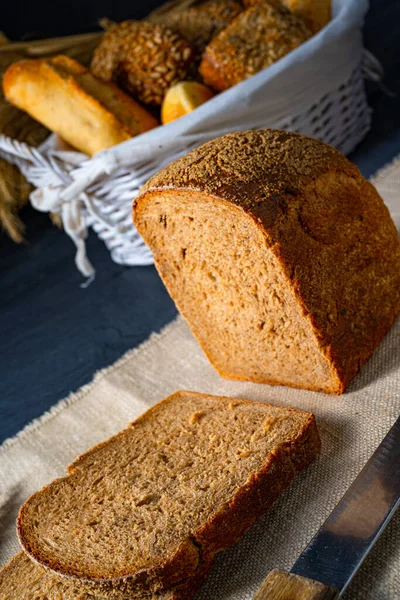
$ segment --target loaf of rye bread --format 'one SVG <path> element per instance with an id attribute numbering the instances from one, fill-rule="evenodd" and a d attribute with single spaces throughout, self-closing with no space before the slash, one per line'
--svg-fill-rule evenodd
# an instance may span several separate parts
<path id="1" fill-rule="evenodd" d="M 105 600 L 101 596 L 82 591 L 81 586 L 74 580 L 59 577 L 33 562 L 22 550 L 6 565 L 0 571 L 0 600 Z M 159 593 L 143 592 L 130 596 L 129 600 L 190 600 L 202 583 L 212 566 L 211 563 L 204 568 L 194 577 L 189 579 L 184 583 Z M 114 600 L 128 600 L 125 596 L 115 595 Z"/>
<path id="2" fill-rule="evenodd" d="M 149 180 L 135 201 L 134 216 L 136 227 L 152 251 L 157 268 L 168 290 L 214 367 L 225 377 L 341 394 L 380 342 L 400 312 L 400 246 L 397 232 L 388 210 L 374 187 L 362 177 L 357 167 L 332 147 L 306 136 L 282 131 L 263 130 L 233 133 L 207 143 L 174 162 Z"/>
<path id="3" fill-rule="evenodd" d="M 242 12 L 205 47 L 199 71 L 206 84 L 218 91 L 223 91 L 250 77 L 275 62 L 307 40 L 312 35 L 304 21 L 292 13 L 277 0 L 265 0 Z"/>
<path id="4" fill-rule="evenodd" d="M 236 542 L 244 533 L 270 506 L 295 477 L 296 472 L 305 469 L 318 455 L 320 443 L 313 415 L 293 409 L 190 392 L 177 392 L 149 410 L 119 434 L 88 451 L 71 464 L 68 477 L 56 480 L 31 497 L 21 508 L 18 519 L 18 533 L 23 548 L 37 563 L 64 577 L 74 579 L 83 591 L 105 597 L 123 596 L 140 598 L 140 592 L 161 592 L 206 572 L 216 553 Z"/>
<path id="5" fill-rule="evenodd" d="M 12 104 L 28 113 L 75 148 L 90 155 L 127 140 L 158 125 L 157 120 L 141 106 L 112 83 L 106 83 L 95 78 L 89 71 L 76 61 L 66 56 L 60 55 L 53 58 L 25 60 L 14 63 L 5 72 L 3 80 L 3 88 L 5 96 Z"/>

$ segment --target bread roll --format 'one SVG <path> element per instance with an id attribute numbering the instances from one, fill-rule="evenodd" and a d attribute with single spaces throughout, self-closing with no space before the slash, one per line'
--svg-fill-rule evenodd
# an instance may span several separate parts
<path id="1" fill-rule="evenodd" d="M 199 147 L 161 171 L 148 182 L 136 200 L 134 218 L 137 229 L 152 251 L 157 268 L 172 297 L 217 371 L 225 377 L 316 390 L 338 394 L 342 392 L 374 351 L 400 312 L 400 245 L 398 235 L 388 210 L 374 187 L 362 177 L 357 167 L 335 149 L 314 139 L 293 133 L 265 130 L 230 134 Z"/>
<path id="2" fill-rule="evenodd" d="M 196 4 L 183 10 L 173 11 L 159 18 L 159 20 L 173 31 L 177 32 L 189 42 L 196 51 L 197 54 L 200 58 L 207 44 L 227 26 L 243 9 L 242 4 L 236 0 L 208 0 L 200 4 Z"/>
<path id="3" fill-rule="evenodd" d="M 215 37 L 205 49 L 199 70 L 206 84 L 219 92 L 227 89 L 267 67 L 294 49 L 309 38 L 311 34 L 304 22 L 279 3 L 273 2 L 267 2 L 253 6 L 237 16 L 228 27 Z"/>
<path id="4" fill-rule="evenodd" d="M 61 55 L 50 59 L 26 60 L 12 64 L 7 70 L 3 79 L 3 88 L 5 96 L 12 104 L 25 111 L 38 121 L 57 134 L 76 149 L 90 155 L 110 147 L 157 126 L 157 120 L 142 107 L 111 83 L 105 83 L 97 79 L 86 69 L 73 59 Z"/>
<path id="5" fill-rule="evenodd" d="M 91 70 L 96 76 L 105 81 L 114 81 L 123 89 L 145 104 L 160 106 L 168 88 L 172 85 L 184 79 L 193 61 L 194 51 L 186 40 L 163 25 L 142 21 L 125 21 L 110 28 L 104 35 L 94 54 L 91 65 Z"/>
<path id="6" fill-rule="evenodd" d="M 313 33 L 316 33 L 328 24 L 331 18 L 331 0 L 283 0 L 284 4 L 294 13 L 303 19 Z"/>
<path id="7" fill-rule="evenodd" d="M 331 0 L 244 0 L 244 5 L 248 7 L 258 4 L 268 2 L 277 4 L 281 2 L 290 10 L 295 14 L 302 18 L 309 28 L 314 34 L 324 27 L 331 19 Z"/>

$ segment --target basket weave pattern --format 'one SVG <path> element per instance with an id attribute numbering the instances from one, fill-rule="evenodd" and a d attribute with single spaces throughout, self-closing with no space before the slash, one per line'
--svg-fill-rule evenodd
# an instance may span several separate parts
<path id="1" fill-rule="evenodd" d="M 367 0 L 337 0 L 335 16 L 325 30 L 267 69 L 214 98 L 191 113 L 168 125 L 155 129 L 89 158 L 79 152 L 58 151 L 51 140 L 37 149 L 0 134 L 0 156 L 17 166 L 36 189 L 30 195 L 31 204 L 39 210 L 59 214 L 65 230 L 75 243 L 77 251 L 75 260 L 78 268 L 85 276 L 93 276 L 94 270 L 86 255 L 85 243 L 88 227 L 92 228 L 108 247 L 114 262 L 125 265 L 145 265 L 153 263 L 153 258 L 132 224 L 131 210 L 132 202 L 141 187 L 154 173 L 196 146 L 229 132 L 254 128 L 273 128 L 289 130 L 316 137 L 347 154 L 361 141 L 370 128 L 371 114 L 367 103 L 363 78 L 364 73 L 376 80 L 380 76 L 372 56 L 362 51 L 361 24 L 368 6 Z"/>
<path id="2" fill-rule="evenodd" d="M 104 241 L 111 253 L 112 258 L 116 263 L 126 265 L 143 265 L 152 264 L 153 259 L 151 254 L 132 225 L 131 208 L 132 201 L 150 174 L 146 168 L 144 178 L 139 171 L 134 175 L 125 169 L 119 169 L 110 177 L 103 176 L 100 180 L 88 187 L 78 200 L 70 203 L 70 212 L 75 213 L 72 217 L 80 222 L 80 230 L 75 229 L 72 236 L 65 219 L 66 205 L 60 202 L 58 206 L 54 203 L 46 209 L 62 214 L 65 228 L 74 240 L 78 248 L 77 264 L 82 273 L 88 276 L 94 272 L 87 260 L 81 243 L 87 235 L 87 227 L 92 227 L 99 237 Z M 323 96 L 305 112 L 282 122 L 264 125 L 306 134 L 333 145 L 347 155 L 363 139 L 370 127 L 371 116 L 365 93 L 361 66 L 352 73 L 351 77 L 336 90 Z M 72 172 L 76 166 L 49 153 L 45 154 L 23 143 L 19 143 L 4 136 L 0 136 L 0 155 L 18 166 L 25 176 L 36 188 L 67 186 L 73 183 Z M 34 206 L 38 203 L 34 192 L 31 199 Z M 46 210 L 44 203 L 36 205 L 41 210 Z M 154 165 L 151 171 L 156 172 L 160 165 Z"/>

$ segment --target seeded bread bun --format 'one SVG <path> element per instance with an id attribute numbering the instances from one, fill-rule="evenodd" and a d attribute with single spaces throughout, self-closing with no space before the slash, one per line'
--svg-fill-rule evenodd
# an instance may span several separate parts
<path id="1" fill-rule="evenodd" d="M 97 79 L 86 69 L 76 61 L 66 56 L 61 55 L 50 59 L 26 60 L 12 64 L 5 73 L 3 79 L 3 88 L 5 96 L 12 104 L 28 113 L 35 119 L 57 134 L 76 149 L 90 155 L 127 140 L 158 125 L 157 121 L 149 112 L 111 83 L 106 83 Z"/>
<path id="2" fill-rule="evenodd" d="M 388 210 L 374 187 L 362 177 L 357 167 L 335 149 L 317 140 L 302 135 L 281 131 L 265 130 L 233 133 L 207 143 L 174 162 L 149 180 L 135 201 L 134 218 L 137 229 L 153 253 L 156 266 L 167 288 L 217 371 L 225 377 L 322 391 L 341 394 L 380 342 L 400 312 L 400 244 L 397 232 Z"/>
<path id="3" fill-rule="evenodd" d="M 303 21 L 293 14 L 285 7 L 275 1 L 265 2 L 254 6 L 241 13 L 217 36 L 210 43 L 205 49 L 199 70 L 206 84 L 218 91 L 223 91 L 246 79 L 275 62 L 307 40 L 312 35 Z"/>
<path id="4" fill-rule="evenodd" d="M 99 78 L 105 81 L 113 81 L 130 94 L 145 104 L 160 106 L 168 88 L 175 83 L 184 79 L 193 61 L 194 51 L 186 40 L 163 25 L 144 21 L 125 21 L 110 28 L 104 35 L 94 54 L 91 65 L 92 72 Z"/>

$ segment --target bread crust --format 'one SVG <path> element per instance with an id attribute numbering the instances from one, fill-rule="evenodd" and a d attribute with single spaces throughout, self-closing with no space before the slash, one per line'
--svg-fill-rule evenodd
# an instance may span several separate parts
<path id="1" fill-rule="evenodd" d="M 258 3 L 241 13 L 206 46 L 199 70 L 206 84 L 218 91 L 223 91 L 237 84 L 272 64 L 307 40 L 311 34 L 304 22 L 280 3 L 273 1 Z"/>
<path id="2" fill-rule="evenodd" d="M 54 575 L 36 564 L 21 550 L 0 571 L 0 600 L 10 600 L 9 593 L 16 600 L 31 600 L 34 594 L 35 600 L 84 600 L 105 600 L 100 596 L 80 590 L 79 584 L 74 581 Z M 194 577 L 173 588 L 154 594 L 150 592 L 134 594 L 129 600 L 190 600 L 200 587 L 212 568 L 213 560 L 204 563 Z M 117 595 L 114 600 L 125 600 L 125 596 Z"/>
<path id="3" fill-rule="evenodd" d="M 188 587 L 181 588 L 190 590 L 205 578 L 210 569 L 216 552 L 234 544 L 243 534 L 270 506 L 295 477 L 296 472 L 303 470 L 316 459 L 320 451 L 320 441 L 314 416 L 288 407 L 284 413 L 301 413 L 305 419 L 292 439 L 277 444 L 274 451 L 267 456 L 263 467 L 251 477 L 246 486 L 239 490 L 215 513 L 186 539 L 180 545 L 175 552 L 162 563 L 116 579 L 101 579 L 77 577 L 47 559 L 29 538 L 29 531 L 24 522 L 28 506 L 39 494 L 45 494 L 47 486 L 32 496 L 20 509 L 17 521 L 17 530 L 21 545 L 30 558 L 57 575 L 75 580 L 82 590 L 108 598 L 114 598 L 123 595 L 128 597 L 142 591 L 159 592 L 187 582 Z M 76 459 L 67 470 L 70 475 L 80 468 L 85 468 L 85 461 L 94 453 L 119 435 L 96 446 Z M 201 399 L 205 394 L 184 391 L 173 394 L 161 402 L 170 403 L 181 394 Z M 130 427 L 144 419 L 150 419 L 161 403 L 158 403 L 135 421 Z M 265 404 L 235 398 L 235 404 L 269 407 Z M 233 402 L 230 398 L 216 396 L 216 400 Z"/>
<path id="4" fill-rule="evenodd" d="M 316 3 L 315 0 L 283 0 L 283 3 L 295 14 L 304 19 L 304 20 L 314 34 L 319 31 L 328 24 L 331 18 L 331 0 L 318 0 Z"/>
<path id="5" fill-rule="evenodd" d="M 141 106 L 111 83 L 102 82 L 91 75 L 89 71 L 77 62 L 65 56 L 61 55 L 50 59 L 25 60 L 12 64 L 4 74 L 3 83 L 4 94 L 10 102 L 33 117 L 80 151 L 90 155 L 127 140 L 158 125 L 157 120 Z"/>
<path id="6" fill-rule="evenodd" d="M 182 37 L 163 25 L 146 21 L 125 21 L 110 27 L 104 35 L 99 45 L 95 50 L 91 64 L 91 70 L 98 77 L 104 81 L 115 81 L 120 87 L 145 104 L 157 106 L 161 105 L 165 94 L 171 85 L 184 79 L 194 59 L 194 51 L 188 42 Z"/>
<path id="7" fill-rule="evenodd" d="M 201 195 L 233 205 L 251 217 L 264 236 L 268 248 L 278 260 L 301 310 L 312 326 L 320 351 L 337 374 L 337 380 L 321 391 L 336 394 L 341 394 L 379 344 L 400 312 L 400 245 L 398 235 L 388 210 L 374 187 L 362 177 L 357 167 L 332 147 L 312 138 L 288 132 L 265 130 L 229 134 L 199 147 L 155 175 L 142 189 L 134 204 L 134 220 L 139 232 L 144 235 L 143 223 L 145 204 L 161 191 L 178 196 L 181 191 L 191 195 L 194 201 Z M 222 375 L 232 379 L 232 374 L 219 371 Z M 274 384 L 286 383 L 281 381 L 265 381 Z"/>
<path id="8" fill-rule="evenodd" d="M 276 4 L 281 3 L 305 22 L 313 34 L 317 33 L 320 30 L 327 25 L 331 18 L 331 0 L 244 0 L 244 6 L 249 7 L 267 2 Z"/>
<path id="9" fill-rule="evenodd" d="M 196 57 L 200 58 L 207 44 L 235 18 L 243 9 L 242 4 L 236 0 L 208 0 L 200 4 L 195 4 L 177 12 L 169 12 L 156 18 L 156 21 L 162 23 L 172 30 L 178 33 L 190 43 L 196 52 Z"/>

